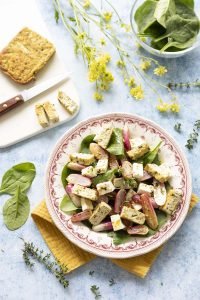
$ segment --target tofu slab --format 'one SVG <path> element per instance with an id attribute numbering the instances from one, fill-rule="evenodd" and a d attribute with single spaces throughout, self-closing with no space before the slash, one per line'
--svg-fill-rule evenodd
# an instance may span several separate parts
<path id="1" fill-rule="evenodd" d="M 110 212 L 112 209 L 109 205 L 104 202 L 100 202 L 102 203 L 99 203 L 96 207 L 94 211 L 89 219 L 90 223 L 93 225 L 97 225 L 101 223 Z"/>
<path id="2" fill-rule="evenodd" d="M 72 193 L 78 196 L 89 199 L 93 201 L 96 201 L 98 199 L 98 195 L 96 190 L 94 189 L 89 188 L 81 186 L 82 185 L 75 184 L 72 189 Z"/>
<path id="3" fill-rule="evenodd" d="M 69 113 L 72 115 L 76 112 L 78 108 L 77 103 L 64 93 L 65 92 L 59 91 L 58 94 L 58 100 L 60 103 L 67 111 Z"/>
<path id="4" fill-rule="evenodd" d="M 167 199 L 165 203 L 160 209 L 170 215 L 175 211 L 182 197 L 182 191 L 178 189 L 170 189 L 167 195 Z"/>
<path id="5" fill-rule="evenodd" d="M 128 208 L 130 207 L 123 206 L 120 216 L 122 217 L 120 218 L 123 218 L 138 224 L 144 224 L 145 220 L 145 214 L 133 208 Z"/>
<path id="6" fill-rule="evenodd" d="M 109 143 L 113 130 L 112 128 L 107 128 L 103 130 L 100 133 L 95 136 L 94 141 L 98 143 L 102 148 L 106 149 Z"/>
<path id="7" fill-rule="evenodd" d="M 36 104 L 35 107 L 35 112 L 37 116 L 39 124 L 44 128 L 49 126 L 49 122 L 48 121 L 47 116 L 44 109 L 42 104 Z"/>
<path id="8" fill-rule="evenodd" d="M 71 162 L 73 162 L 85 165 L 87 166 L 92 164 L 95 160 L 95 159 L 93 154 L 79 153 L 72 153 L 71 155 L 70 153 L 70 158 Z"/>
<path id="9" fill-rule="evenodd" d="M 53 104 L 48 101 L 44 103 L 43 102 L 43 106 L 46 113 L 48 117 L 49 121 L 53 122 L 54 123 L 58 122 L 59 121 L 59 117 L 54 105 L 55 104 Z"/>

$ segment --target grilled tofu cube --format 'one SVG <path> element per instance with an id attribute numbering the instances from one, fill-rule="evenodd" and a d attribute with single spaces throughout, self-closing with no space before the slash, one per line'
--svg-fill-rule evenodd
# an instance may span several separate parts
<path id="1" fill-rule="evenodd" d="M 58 100 L 60 103 L 67 111 L 69 113 L 72 115 L 76 112 L 78 107 L 77 103 L 64 93 L 65 92 L 59 91 L 58 94 Z"/>
<path id="2" fill-rule="evenodd" d="M 37 116 L 39 124 L 43 127 L 43 128 L 48 127 L 49 123 L 47 117 L 47 116 L 43 107 L 44 106 L 40 104 L 36 104 L 35 107 L 35 112 Z"/>
<path id="3" fill-rule="evenodd" d="M 93 205 L 92 201 L 86 198 L 81 197 L 83 198 L 81 198 L 81 203 L 82 211 L 87 210 L 93 210 Z"/>
<path id="4" fill-rule="evenodd" d="M 58 122 L 59 121 L 59 117 L 54 105 L 55 104 L 53 104 L 49 102 L 45 102 L 44 104 L 43 102 L 43 106 L 46 113 L 48 117 L 49 121 L 53 122 L 54 123 Z"/>
<path id="5" fill-rule="evenodd" d="M 83 169 L 82 170 L 81 172 L 83 176 L 88 176 L 86 177 L 92 178 L 97 176 L 97 172 L 96 168 L 92 166 L 89 166 Z"/>
<path id="6" fill-rule="evenodd" d="M 99 160 L 100 159 L 104 159 L 108 158 L 108 153 L 101 147 L 99 145 L 95 143 L 90 143 L 90 144 L 89 148 L 91 153 L 95 156 L 95 158 Z"/>
<path id="7" fill-rule="evenodd" d="M 110 169 L 118 169 L 119 168 L 119 164 L 115 155 L 111 154 L 109 154 L 109 165 Z"/>
<path id="8" fill-rule="evenodd" d="M 130 139 L 131 146 L 131 150 L 127 152 L 128 156 L 133 160 L 135 160 L 141 157 L 149 151 L 150 149 L 148 145 L 145 141 L 144 139 L 140 138 L 133 138 L 135 139 Z"/>
<path id="9" fill-rule="evenodd" d="M 151 196 L 151 195 L 154 191 L 154 187 L 151 185 L 146 184 L 142 183 L 140 183 L 138 187 L 138 189 L 137 193 L 140 194 L 146 193 Z"/>
<path id="10" fill-rule="evenodd" d="M 119 177 L 121 178 L 114 178 L 113 183 L 116 189 L 124 189 L 137 188 L 137 183 L 134 179 L 130 179 L 126 181 L 123 177 Z"/>
<path id="11" fill-rule="evenodd" d="M 97 174 L 102 174 L 106 172 L 108 168 L 108 159 L 100 159 L 97 163 L 96 168 Z"/>
<path id="12" fill-rule="evenodd" d="M 167 195 L 167 199 L 165 203 L 160 209 L 170 215 L 175 211 L 182 197 L 182 191 L 179 189 L 170 189 Z"/>
<path id="13" fill-rule="evenodd" d="M 131 179 L 133 178 L 132 165 L 129 161 L 124 161 L 122 162 L 121 173 L 122 171 L 122 176 L 126 179 Z"/>
<path id="14" fill-rule="evenodd" d="M 113 130 L 112 128 L 107 128 L 103 130 L 100 133 L 95 136 L 94 141 L 98 143 L 102 148 L 106 149 L 109 143 Z"/>
<path id="15" fill-rule="evenodd" d="M 70 153 L 70 158 L 71 162 L 73 162 L 85 165 L 87 166 L 92 164 L 95 160 L 95 159 L 93 154 L 79 153 L 72 153 L 71 155 Z"/>
<path id="16" fill-rule="evenodd" d="M 82 185 L 75 184 L 72 189 L 72 193 L 78 196 L 89 199 L 93 201 L 96 201 L 98 198 L 97 191 L 94 189 L 89 188 L 81 186 Z"/>
<path id="17" fill-rule="evenodd" d="M 170 177 L 170 171 L 169 167 L 164 164 L 163 164 L 159 166 L 155 164 L 148 164 L 145 166 L 145 170 L 157 180 L 162 183 L 166 182 Z"/>
<path id="18" fill-rule="evenodd" d="M 143 176 L 143 164 L 139 163 L 133 163 L 132 171 L 133 175 L 133 177 L 137 179 L 141 179 Z"/>
<path id="19" fill-rule="evenodd" d="M 115 231 L 121 230 L 125 228 L 125 225 L 123 224 L 119 214 L 114 214 L 116 215 L 112 215 L 111 218 L 110 216 L 113 228 L 114 232 Z"/>
<path id="20" fill-rule="evenodd" d="M 100 183 L 96 185 L 96 186 L 98 193 L 100 196 L 111 192 L 115 190 L 115 188 L 111 181 L 107 181 L 107 182 Z"/>
<path id="21" fill-rule="evenodd" d="M 92 214 L 90 218 L 89 219 L 90 223 L 93 225 L 97 225 L 101 223 L 103 219 L 105 219 L 107 215 L 111 212 L 112 208 L 107 204 L 104 202 L 102 202 L 98 204 Z"/>
<path id="22" fill-rule="evenodd" d="M 120 215 L 122 219 L 123 219 L 123 218 L 138 224 L 144 224 L 145 220 L 145 214 L 133 208 L 127 207 L 128 206 L 123 206 L 122 210 Z"/>

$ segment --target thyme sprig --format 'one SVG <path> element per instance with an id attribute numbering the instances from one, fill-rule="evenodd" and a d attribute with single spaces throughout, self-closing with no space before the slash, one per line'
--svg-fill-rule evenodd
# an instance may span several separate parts
<path id="1" fill-rule="evenodd" d="M 23 250 L 22 248 L 23 258 L 25 263 L 29 268 L 33 269 L 34 265 L 33 259 L 44 265 L 49 272 L 53 274 L 58 280 L 63 287 L 65 288 L 69 286 L 69 282 L 66 278 L 66 273 L 68 269 L 66 265 L 62 264 L 60 264 L 58 260 L 53 260 L 52 255 L 48 253 L 46 255 L 43 250 L 41 250 L 35 246 L 32 242 L 27 242 L 22 239 L 23 243 Z"/>
<path id="2" fill-rule="evenodd" d="M 115 281 L 112 277 L 109 281 L 109 286 L 112 286 L 117 283 Z"/>
<path id="3" fill-rule="evenodd" d="M 99 290 L 99 287 L 95 285 L 92 285 L 90 289 L 91 291 L 94 295 L 96 300 L 100 298 L 101 298 L 101 294 Z"/>
<path id="4" fill-rule="evenodd" d="M 185 88 L 189 89 L 188 88 L 196 87 L 200 88 L 200 81 L 199 79 L 195 79 L 197 80 L 193 82 L 169 82 L 167 86 L 171 89 Z"/>
<path id="5" fill-rule="evenodd" d="M 198 132 L 200 129 L 200 120 L 196 120 L 194 124 L 192 133 L 190 133 L 189 137 L 185 146 L 187 148 L 190 150 L 194 148 L 194 144 L 198 143 L 199 132 Z"/>
<path id="6" fill-rule="evenodd" d="M 174 129 L 179 133 L 181 133 L 181 123 L 177 123 L 174 125 Z"/>

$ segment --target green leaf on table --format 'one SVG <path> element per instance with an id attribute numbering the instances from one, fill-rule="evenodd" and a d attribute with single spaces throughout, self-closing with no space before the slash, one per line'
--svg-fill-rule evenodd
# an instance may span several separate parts
<path id="1" fill-rule="evenodd" d="M 153 229 L 149 228 L 149 233 L 148 231 L 147 237 L 150 236 L 154 235 L 168 220 L 169 218 L 169 216 L 163 212 L 158 210 L 156 210 L 156 214 L 158 219 L 158 226 L 156 230 L 151 230 Z"/>
<path id="2" fill-rule="evenodd" d="M 174 0 L 161 0 L 157 1 L 157 2 L 154 14 L 154 16 L 159 24 L 166 28 L 166 22 L 169 16 L 171 16 L 175 14 L 176 13 L 176 9 Z"/>
<path id="3" fill-rule="evenodd" d="M 117 172 L 118 172 L 118 169 L 114 169 L 110 170 L 103 174 L 98 175 L 92 179 L 92 185 L 95 186 L 100 183 L 112 180 Z"/>
<path id="4" fill-rule="evenodd" d="M 147 153 L 141 158 L 140 157 L 139 162 L 142 162 L 144 165 L 152 163 L 156 163 L 156 162 L 158 159 L 158 152 L 162 143 L 162 141 L 160 141 L 156 146 L 155 148 L 151 150 Z"/>
<path id="5" fill-rule="evenodd" d="M 23 193 L 22 192 L 19 186 L 16 189 L 15 194 L 8 200 L 6 202 L 3 207 L 3 216 L 4 222 L 8 229 L 11 230 L 15 230 L 19 228 L 26 222 L 29 215 L 30 209 L 30 204 L 27 196 Z"/>
<path id="6" fill-rule="evenodd" d="M 74 205 L 74 204 L 69 196 L 70 195 L 65 194 L 67 195 L 64 195 L 62 200 L 61 201 L 60 206 L 60 210 L 64 212 L 64 213 L 68 213 L 73 212 L 77 210 L 79 209 Z"/>
<path id="7" fill-rule="evenodd" d="M 21 192 L 26 192 L 30 187 L 35 177 L 36 173 L 35 167 L 33 163 L 26 162 L 14 166 L 5 173 L 2 179 L 2 181 L 0 189 L 0 194 L 6 193 L 7 194 L 14 195 L 16 191 L 16 190 L 19 186 Z"/>
<path id="8" fill-rule="evenodd" d="M 87 136 L 82 140 L 79 151 L 81 153 L 90 153 L 89 147 L 90 145 L 90 143 L 92 143 L 94 139 L 95 135 L 96 134 L 92 134 Z"/>
<path id="9" fill-rule="evenodd" d="M 124 155 L 124 147 L 123 138 L 122 129 L 118 128 L 114 128 L 113 130 L 109 144 L 106 150 L 110 153 L 114 155 Z"/>
<path id="10" fill-rule="evenodd" d="M 108 235 L 110 237 L 112 237 L 114 245 L 118 245 L 122 244 L 126 242 L 130 239 L 130 235 L 127 232 L 123 231 L 118 231 L 116 232 L 109 232 Z"/>
<path id="11" fill-rule="evenodd" d="M 154 16 L 155 8 L 156 10 L 157 1 L 151 0 L 147 0 L 140 6 L 139 6 L 135 13 L 134 17 L 136 24 L 137 24 L 139 33 L 145 33 L 145 32 L 156 20 L 156 18 Z"/>

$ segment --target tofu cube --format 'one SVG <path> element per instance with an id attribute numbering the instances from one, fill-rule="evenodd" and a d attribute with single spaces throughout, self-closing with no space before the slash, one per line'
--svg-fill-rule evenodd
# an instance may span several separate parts
<path id="1" fill-rule="evenodd" d="M 140 194 L 146 193 L 151 196 L 154 191 L 154 187 L 151 185 L 146 184 L 142 183 L 140 183 L 138 187 L 137 193 Z"/>
<path id="2" fill-rule="evenodd" d="M 130 139 L 131 146 L 131 150 L 127 152 L 128 156 L 133 160 L 135 160 L 141 157 L 149 151 L 150 149 L 148 145 L 145 141 L 144 139 L 140 138 L 133 138 L 135 139 Z"/>
<path id="3" fill-rule="evenodd" d="M 152 176 L 157 180 L 162 183 L 166 182 L 170 177 L 170 171 L 169 167 L 165 164 L 163 164 L 159 166 L 155 164 L 148 164 L 145 166 L 145 170 Z"/>
<path id="4" fill-rule="evenodd" d="M 114 178 L 113 183 L 116 189 L 124 189 L 137 188 L 137 182 L 133 179 L 126 180 L 122 177 L 118 178 Z"/>
<path id="5" fill-rule="evenodd" d="M 72 189 L 72 193 L 78 196 L 89 199 L 93 201 L 96 201 L 98 199 L 98 195 L 96 190 L 94 189 L 89 188 L 81 186 L 82 185 L 75 184 Z"/>
<path id="6" fill-rule="evenodd" d="M 81 198 L 81 203 L 82 211 L 87 210 L 93 210 L 93 205 L 92 201 L 86 198 L 81 197 L 83 198 Z"/>
<path id="7" fill-rule="evenodd" d="M 92 166 L 89 166 L 87 167 L 83 169 L 82 168 L 81 174 L 82 172 L 82 175 L 87 177 L 92 178 L 97 176 L 97 172 L 96 168 Z"/>
<path id="8" fill-rule="evenodd" d="M 58 122 L 59 121 L 59 117 L 54 105 L 55 104 L 53 104 L 49 102 L 45 102 L 44 104 L 43 102 L 43 106 L 46 113 L 48 117 L 49 121 L 53 122 L 54 123 Z"/>
<path id="9" fill-rule="evenodd" d="M 97 225 L 101 223 L 103 219 L 105 219 L 106 216 L 110 213 L 112 209 L 109 205 L 104 202 L 102 202 L 98 204 L 92 214 L 90 218 L 89 219 L 90 223 L 93 225 Z"/>
<path id="10" fill-rule="evenodd" d="M 64 93 L 65 92 L 59 91 L 58 94 L 58 100 L 63 107 L 72 115 L 77 111 L 78 107 L 77 103 Z"/>
<path id="11" fill-rule="evenodd" d="M 102 148 L 106 149 L 109 143 L 113 130 L 112 128 L 107 128 L 103 130 L 100 133 L 95 136 L 94 141 L 98 143 Z"/>
<path id="12" fill-rule="evenodd" d="M 167 195 L 167 199 L 165 203 L 160 209 L 170 215 L 175 211 L 182 197 L 182 191 L 179 189 L 170 189 Z"/>
<path id="13" fill-rule="evenodd" d="M 131 179 L 133 178 L 132 165 L 129 161 L 123 161 L 121 169 L 122 174 L 123 178 L 127 179 Z"/>
<path id="14" fill-rule="evenodd" d="M 115 190 L 115 186 L 113 185 L 111 181 L 107 181 L 107 182 L 100 183 L 96 185 L 96 186 L 98 193 L 100 196 L 111 192 Z"/>
<path id="15" fill-rule="evenodd" d="M 133 175 L 133 177 L 137 179 L 141 179 L 143 176 L 143 164 L 139 163 L 133 163 L 132 171 Z"/>
<path id="16" fill-rule="evenodd" d="M 49 126 L 49 122 L 48 121 L 47 116 L 44 109 L 42 104 L 36 104 L 35 107 L 35 112 L 37 116 L 39 124 L 44 128 Z"/>
<path id="17" fill-rule="evenodd" d="M 106 172 L 108 168 L 108 159 L 100 159 L 97 164 L 96 167 L 97 174 L 102 174 Z"/>
<path id="18" fill-rule="evenodd" d="M 114 232 L 115 231 L 121 230 L 125 228 L 125 225 L 123 224 L 119 214 L 114 214 L 116 215 L 112 215 L 111 218 L 110 216 L 113 228 Z"/>
<path id="19" fill-rule="evenodd" d="M 145 214 L 133 208 L 127 207 L 128 206 L 123 206 L 122 210 L 120 215 L 122 219 L 123 219 L 123 218 L 138 224 L 144 224 L 145 222 Z"/>
<path id="20" fill-rule="evenodd" d="M 85 165 L 87 166 L 92 164 L 95 160 L 95 159 L 93 154 L 79 153 L 72 153 L 71 155 L 70 153 L 70 158 L 71 162 L 73 162 Z"/>

